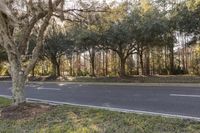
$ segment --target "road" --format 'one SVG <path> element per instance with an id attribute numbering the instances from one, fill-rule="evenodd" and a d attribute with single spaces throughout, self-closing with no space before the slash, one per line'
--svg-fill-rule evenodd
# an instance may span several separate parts
<path id="1" fill-rule="evenodd" d="M 59 102 L 64 102 L 74 104 L 86 105 L 98 107 L 112 108 L 119 109 L 136 112 L 145 112 L 162 114 L 167 115 L 175 115 L 196 118 L 200 120 L 200 88 L 197 86 L 175 86 L 177 85 L 166 86 L 158 85 L 160 86 L 148 85 L 121 84 L 98 84 L 76 83 L 40 83 L 30 83 L 26 85 L 25 93 L 27 98 L 31 98 L 38 99 L 54 101 Z M 0 95 L 11 95 L 11 82 L 0 82 Z"/>

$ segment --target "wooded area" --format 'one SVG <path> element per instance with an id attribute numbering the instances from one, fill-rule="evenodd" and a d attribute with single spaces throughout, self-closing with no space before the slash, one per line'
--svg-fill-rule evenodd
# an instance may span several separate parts
<path id="1" fill-rule="evenodd" d="M 134 75 L 172 75 L 183 74 L 200 75 L 200 40 L 200 0 L 135 0 L 131 1 L 127 0 L 118 2 L 114 1 L 83 1 L 79 0 L 71 2 L 60 0 L 43 0 L 22 0 L 16 1 L 8 0 L 0 1 L 0 46 L 0 75 L 11 75 L 13 82 L 13 92 L 14 102 L 17 104 L 24 101 L 23 89 L 28 76 L 48 76 L 52 77 L 81 76 L 118 76 L 122 77 Z"/>

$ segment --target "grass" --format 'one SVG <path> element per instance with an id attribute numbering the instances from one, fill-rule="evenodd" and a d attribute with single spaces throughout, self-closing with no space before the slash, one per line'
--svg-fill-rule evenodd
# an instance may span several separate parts
<path id="1" fill-rule="evenodd" d="M 85 76 L 71 77 L 69 76 L 56 79 L 51 79 L 51 78 L 47 76 L 29 77 L 29 81 L 43 81 L 41 82 L 47 81 L 52 82 L 57 81 L 57 82 L 61 81 L 66 82 L 98 82 L 117 83 L 115 82 L 122 83 L 200 83 L 200 76 L 190 75 L 157 75 L 149 76 L 133 75 L 135 76 L 130 76 L 122 78 L 116 76 L 114 77 L 93 77 Z M 2 76 L 0 76 L 0 81 L 6 80 L 10 80 L 10 77 Z"/>
<path id="2" fill-rule="evenodd" d="M 188 120 L 175 119 L 171 118 L 165 118 L 156 116 L 136 115 L 138 114 L 125 113 L 113 112 L 104 110 L 87 108 L 71 106 L 55 106 L 52 110 L 46 113 L 31 119 L 10 120 L 6 120 L 0 119 L 0 133 L 60 133 L 200 133 L 200 122 L 196 122 Z M 6 106 L 11 102 L 8 100 L 0 97 L 0 106 L 2 107 Z"/>
<path id="3" fill-rule="evenodd" d="M 88 77 L 75 77 L 67 81 L 82 82 L 109 82 L 114 83 L 112 82 L 127 83 L 199 83 L 200 81 L 200 77 L 198 76 L 180 75 L 170 75 L 164 76 L 160 75 L 158 76 L 131 76 L 123 78 L 115 77 L 94 77 L 96 78 Z"/>
<path id="4" fill-rule="evenodd" d="M 115 82 L 122 83 L 200 83 L 200 76 L 182 75 L 166 75 L 142 76 L 134 75 L 136 76 L 130 76 L 122 78 L 118 77 L 90 77 L 86 76 L 80 77 L 64 77 L 62 80 L 58 79 L 49 79 L 46 77 L 35 77 L 35 79 L 33 78 L 31 79 L 30 77 L 30 82 L 31 80 L 40 81 L 57 81 L 74 82 L 107 82 L 111 83 Z"/>
<path id="5" fill-rule="evenodd" d="M 6 106 L 9 106 L 11 104 L 11 100 L 4 98 L 0 97 L 0 108 L 2 108 Z"/>

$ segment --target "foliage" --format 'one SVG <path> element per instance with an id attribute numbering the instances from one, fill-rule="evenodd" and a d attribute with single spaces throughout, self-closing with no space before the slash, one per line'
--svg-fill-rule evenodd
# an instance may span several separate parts
<path id="1" fill-rule="evenodd" d="M 183 32 L 190 33 L 188 34 L 200 35 L 200 2 L 197 1 L 199 0 L 190 0 L 186 2 L 184 2 L 180 4 L 174 9 L 173 14 L 174 18 L 172 19 L 176 25 L 175 25 L 178 31 Z"/>
<path id="2" fill-rule="evenodd" d="M 71 38 L 74 43 L 75 43 L 76 47 L 76 51 L 84 52 L 90 50 L 90 49 L 95 47 L 97 46 L 99 41 L 99 37 L 98 33 L 97 33 L 94 31 L 90 30 L 85 27 L 75 26 L 77 27 L 74 27 L 71 31 Z"/>
<path id="3" fill-rule="evenodd" d="M 58 32 L 60 33 L 55 33 L 47 38 L 46 37 L 44 48 L 44 53 L 46 57 L 48 57 L 53 56 L 57 58 L 61 56 L 62 55 L 66 54 L 70 54 L 74 51 L 73 42 L 67 38 L 67 35 L 62 34 L 64 33 Z"/>
<path id="4" fill-rule="evenodd" d="M 45 56 L 51 61 L 53 69 L 52 70 L 52 75 L 53 77 L 60 76 L 60 60 L 63 55 L 68 55 L 66 56 L 72 55 L 72 54 L 74 51 L 74 45 L 73 41 L 69 40 L 67 36 L 67 35 L 64 34 L 58 31 L 52 31 L 48 37 L 49 38 L 46 38 L 44 46 L 44 51 L 43 51 Z"/>

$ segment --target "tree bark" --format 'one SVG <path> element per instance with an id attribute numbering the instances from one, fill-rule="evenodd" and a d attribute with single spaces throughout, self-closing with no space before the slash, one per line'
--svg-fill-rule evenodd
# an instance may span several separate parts
<path id="1" fill-rule="evenodd" d="M 125 68 L 126 58 L 124 58 L 123 54 L 119 54 L 120 62 L 120 71 L 119 76 L 121 77 L 125 77 L 126 75 Z"/>
<path id="2" fill-rule="evenodd" d="M 140 64 L 141 70 L 141 74 L 144 75 L 144 69 L 143 56 L 143 50 L 141 50 L 140 53 L 139 57 L 140 55 Z"/>
<path id="3" fill-rule="evenodd" d="M 97 76 L 95 74 L 95 51 L 93 47 L 90 52 L 90 58 L 91 72 L 91 76 L 93 77 Z"/>
<path id="4" fill-rule="evenodd" d="M 77 52 L 76 57 L 76 69 L 77 67 L 76 72 L 76 76 L 81 76 L 81 66 L 80 53 Z"/>
<path id="5" fill-rule="evenodd" d="M 106 64 L 105 65 L 105 74 L 107 77 L 108 73 L 108 52 L 106 50 L 105 61 Z"/>
<path id="6" fill-rule="evenodd" d="M 150 75 L 150 52 L 149 48 L 147 48 L 145 54 L 146 61 L 145 66 L 145 75 Z"/>
<path id="7" fill-rule="evenodd" d="M 35 77 L 35 65 L 32 70 L 32 77 Z"/>
<path id="8" fill-rule="evenodd" d="M 25 98 L 24 87 L 25 89 L 25 79 L 26 79 L 24 75 L 23 76 L 23 71 L 17 72 L 19 71 L 15 71 L 12 76 L 12 88 L 13 86 L 12 90 L 12 94 L 13 100 L 14 105 L 17 105 L 26 101 Z"/>
<path id="9" fill-rule="evenodd" d="M 170 73 L 171 75 L 174 74 L 174 49 L 173 51 L 174 46 L 173 43 L 170 47 Z"/>
<path id="10" fill-rule="evenodd" d="M 72 68 L 73 63 L 73 59 L 72 55 L 69 59 L 69 70 L 70 72 L 69 73 L 71 77 L 73 74 L 73 66 Z"/>
<path id="11" fill-rule="evenodd" d="M 51 76 L 53 77 L 57 77 L 57 61 L 55 57 L 56 56 L 51 56 L 52 69 L 52 73 Z"/>
<path id="12" fill-rule="evenodd" d="M 102 51 L 103 57 L 102 61 L 103 60 L 102 66 L 103 70 L 102 68 L 103 72 L 103 76 L 106 76 L 105 71 L 105 51 Z"/>
<path id="13" fill-rule="evenodd" d="M 56 65 L 57 75 L 58 77 L 61 76 L 60 71 L 60 63 L 58 61 Z"/>

